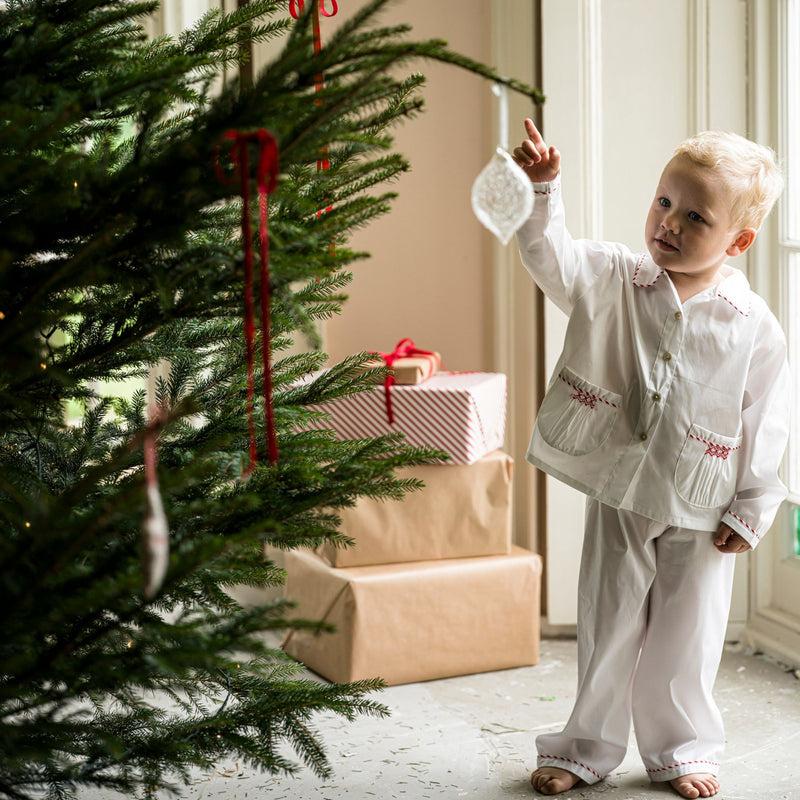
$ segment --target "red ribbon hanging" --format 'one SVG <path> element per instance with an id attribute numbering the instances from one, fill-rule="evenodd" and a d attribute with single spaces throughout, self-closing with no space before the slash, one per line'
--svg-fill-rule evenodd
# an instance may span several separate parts
<path id="1" fill-rule="evenodd" d="M 331 0 L 331 10 L 327 11 L 325 0 L 312 0 L 313 6 L 313 41 L 314 53 L 318 54 L 321 50 L 321 34 L 319 13 L 326 17 L 334 17 L 338 12 L 338 5 L 337 0 Z M 290 0 L 289 9 L 291 16 L 296 20 L 305 10 L 305 0 Z M 317 171 L 327 171 L 330 165 L 327 145 L 321 148 L 321 156 L 317 161 Z M 316 76 L 315 92 L 320 93 L 324 88 L 324 79 L 321 73 Z M 318 217 L 332 209 L 330 205 L 316 213 Z M 318 106 L 322 104 L 322 100 L 318 97 L 315 102 Z"/>
<path id="2" fill-rule="evenodd" d="M 398 359 L 416 356 L 428 356 L 436 358 L 435 352 L 420 349 L 416 347 L 415 343 L 409 338 L 405 338 L 400 341 L 391 353 L 376 352 L 375 355 L 380 356 L 390 369 Z M 384 381 L 385 403 L 389 424 L 394 424 L 394 413 L 392 400 L 391 387 L 396 384 L 396 379 L 394 373 L 388 373 Z"/>
<path id="3" fill-rule="evenodd" d="M 250 462 L 243 476 L 249 475 L 257 461 L 257 452 L 254 413 L 255 314 L 253 292 L 253 251 L 250 215 L 250 181 L 249 146 L 254 143 L 259 150 L 255 176 L 259 200 L 260 269 L 259 284 L 263 370 L 263 392 L 266 444 L 270 465 L 278 460 L 278 450 L 272 401 L 272 379 L 270 361 L 270 287 L 267 195 L 273 192 L 276 187 L 279 167 L 277 143 L 272 135 L 264 129 L 248 133 L 229 131 L 223 136 L 223 141 L 231 141 L 229 155 L 234 167 L 234 176 L 228 180 L 220 168 L 217 151 L 214 164 L 218 177 L 223 184 L 232 185 L 239 176 L 243 204 L 242 217 L 242 230 L 244 249 L 245 293 L 245 336 L 247 367 L 247 405 L 249 436 Z"/>
<path id="4" fill-rule="evenodd" d="M 337 0 L 331 0 L 331 9 L 329 12 L 325 6 L 325 0 L 312 0 L 313 6 L 313 21 L 312 19 L 313 31 L 314 53 L 317 54 L 321 51 L 321 32 L 319 15 L 320 11 L 324 17 L 332 17 L 336 15 L 338 11 L 338 7 Z M 304 0 L 290 0 L 289 8 L 291 16 L 296 20 L 305 10 L 305 5 Z M 316 81 L 316 91 L 319 92 L 324 88 L 324 83 L 322 74 L 318 74 Z M 327 170 L 327 166 L 320 167 L 318 161 L 318 168 Z M 317 99 L 317 105 L 321 104 L 321 100 Z"/>

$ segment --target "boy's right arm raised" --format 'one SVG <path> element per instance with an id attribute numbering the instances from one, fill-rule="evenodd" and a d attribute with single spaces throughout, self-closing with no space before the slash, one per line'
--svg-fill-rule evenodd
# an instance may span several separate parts
<path id="1" fill-rule="evenodd" d="M 560 173 L 561 157 L 557 149 L 546 144 L 531 119 L 525 119 L 526 137 L 513 151 L 513 158 L 534 184 L 536 198 L 532 215 L 517 233 L 517 241 L 523 264 L 543 291 L 562 311 L 569 314 L 573 304 L 614 261 L 611 248 L 607 245 L 586 240 L 573 240 L 566 228 L 564 210 L 557 179 Z"/>

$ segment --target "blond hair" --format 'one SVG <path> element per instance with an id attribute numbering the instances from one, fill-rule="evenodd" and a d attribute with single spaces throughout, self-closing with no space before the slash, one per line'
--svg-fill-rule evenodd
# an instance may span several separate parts
<path id="1" fill-rule="evenodd" d="M 774 152 L 771 148 L 753 142 L 737 134 L 718 131 L 705 131 L 682 142 L 675 151 L 676 156 L 684 156 L 696 164 L 713 170 L 718 173 L 730 189 L 732 196 L 732 216 L 735 226 L 759 228 L 781 193 L 784 183 L 782 173 Z"/>

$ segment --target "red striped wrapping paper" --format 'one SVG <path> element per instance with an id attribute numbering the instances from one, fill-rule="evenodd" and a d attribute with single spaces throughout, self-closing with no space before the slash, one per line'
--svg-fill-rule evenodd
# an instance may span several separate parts
<path id="1" fill-rule="evenodd" d="M 439 372 L 423 383 L 416 385 L 395 385 L 391 389 L 396 424 L 390 426 L 387 416 L 384 389 L 380 387 L 351 396 L 309 407 L 328 413 L 329 418 L 315 421 L 309 428 L 334 430 L 339 440 L 368 438 L 390 433 L 403 432 L 411 445 L 436 447 L 448 453 L 453 464 L 472 464 L 488 453 L 503 446 L 506 414 L 506 375 L 499 373 L 459 373 Z"/>

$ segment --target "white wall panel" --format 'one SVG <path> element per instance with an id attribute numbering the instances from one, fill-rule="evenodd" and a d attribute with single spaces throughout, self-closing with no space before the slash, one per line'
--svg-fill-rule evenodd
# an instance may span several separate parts
<path id="1" fill-rule="evenodd" d="M 560 148 L 563 158 L 562 182 L 568 222 L 572 235 L 623 241 L 636 250 L 644 247 L 643 226 L 658 178 L 674 147 L 685 137 L 708 126 L 747 133 L 747 5 L 745 0 L 542 0 L 543 60 L 543 88 L 547 96 L 543 119 L 545 139 Z M 548 621 L 551 626 L 570 626 L 576 623 L 577 580 L 583 520 L 583 497 L 549 477 L 547 483 L 547 517 Z M 548 377 L 560 352 L 565 326 L 565 316 L 549 303 L 546 310 L 546 360 Z M 739 559 L 730 634 L 739 634 L 747 617 L 747 559 Z"/>

